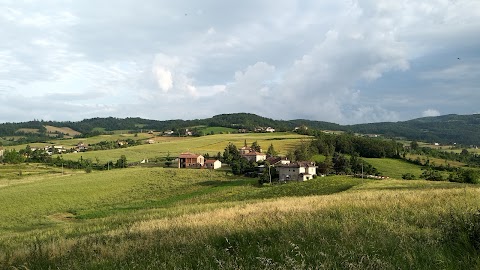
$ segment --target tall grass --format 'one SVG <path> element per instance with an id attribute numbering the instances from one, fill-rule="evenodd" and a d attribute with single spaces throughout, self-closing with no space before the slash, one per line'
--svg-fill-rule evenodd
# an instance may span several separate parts
<path id="1" fill-rule="evenodd" d="M 254 179 L 229 178 L 222 172 L 203 170 L 148 168 L 132 168 L 123 170 L 59 177 L 46 177 L 41 181 L 0 188 L 0 268 L 49 269 L 207 269 L 216 268 L 255 269 L 306 269 L 310 268 L 387 269 L 467 269 L 480 267 L 476 212 L 480 206 L 478 186 L 444 182 L 386 180 L 379 181 L 340 177 L 317 178 L 307 182 L 257 186 Z"/>

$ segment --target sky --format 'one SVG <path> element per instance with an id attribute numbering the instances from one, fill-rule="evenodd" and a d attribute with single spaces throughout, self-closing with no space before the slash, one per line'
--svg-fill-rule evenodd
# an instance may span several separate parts
<path id="1" fill-rule="evenodd" d="M 406 120 L 427 116 L 480 113 L 480 1 L 476 0 L 324 0 L 248 0 L 238 1 L 216 0 L 115 0 L 0 0 L 0 123 L 34 120 L 76 121 L 96 117 L 139 117 L 158 120 L 207 118 L 218 114 L 245 112 L 275 119 L 301 119 L 319 120 L 343 124 Z"/>

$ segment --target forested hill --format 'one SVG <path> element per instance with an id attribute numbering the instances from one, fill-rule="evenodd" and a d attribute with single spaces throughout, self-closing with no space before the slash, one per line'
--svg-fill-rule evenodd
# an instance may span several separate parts
<path id="1" fill-rule="evenodd" d="M 67 127 L 79 132 L 86 136 L 105 131 L 122 130 L 138 131 L 142 130 L 155 130 L 159 131 L 174 130 L 204 126 L 215 126 L 253 130 L 258 127 L 272 127 L 279 131 L 290 131 L 299 126 L 305 126 L 311 129 L 346 131 L 367 134 L 378 134 L 388 137 L 403 138 L 428 142 L 453 143 L 468 145 L 480 145 L 480 114 L 470 115 L 449 115 L 434 117 L 428 117 L 400 122 L 391 122 L 350 125 L 341 125 L 333 123 L 300 119 L 292 120 L 276 120 L 247 113 L 236 113 L 234 114 L 223 114 L 204 119 L 186 120 L 171 120 L 163 121 L 138 118 L 93 118 L 76 122 L 32 121 L 21 123 L 6 123 L 0 124 L 0 136 L 37 136 L 38 140 L 46 131 L 45 126 Z M 29 133 L 29 130 L 38 130 L 37 134 Z"/>
<path id="2" fill-rule="evenodd" d="M 370 134 L 381 134 L 388 137 L 401 137 L 420 141 L 444 143 L 457 143 L 465 145 L 480 145 L 480 114 L 466 115 L 459 115 L 452 114 L 442 116 L 421 118 L 400 122 L 390 122 L 378 123 L 362 124 L 347 126 L 343 126 L 348 130 L 359 133 Z"/>

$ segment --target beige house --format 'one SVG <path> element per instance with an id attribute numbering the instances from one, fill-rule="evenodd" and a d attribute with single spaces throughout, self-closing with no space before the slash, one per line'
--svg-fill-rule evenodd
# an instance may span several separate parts
<path id="1" fill-rule="evenodd" d="M 275 167 L 279 174 L 279 181 L 290 181 L 292 180 L 297 181 L 306 181 L 312 179 L 314 175 L 317 175 L 316 172 L 317 167 L 315 163 L 311 162 L 293 162 L 295 163 L 283 164 L 279 165 L 275 166 Z"/>
<path id="2" fill-rule="evenodd" d="M 203 156 L 202 155 L 198 155 L 191 153 L 182 153 L 178 158 L 178 168 L 199 168 L 204 166 L 205 160 Z"/>
<path id="3" fill-rule="evenodd" d="M 4 147 L 0 147 L 0 156 L 1 158 L 4 154 L 4 151 L 6 151 L 2 148 Z"/>
<path id="4" fill-rule="evenodd" d="M 243 154 L 240 155 L 250 161 L 256 162 L 266 160 L 266 158 L 267 158 L 265 153 L 258 152 L 254 151 L 251 152 Z"/>
<path id="5" fill-rule="evenodd" d="M 243 147 L 239 149 L 240 155 L 250 161 L 256 162 L 266 160 L 266 158 L 267 158 L 265 153 L 255 151 L 253 148 L 246 146 Z"/>
<path id="6" fill-rule="evenodd" d="M 205 167 L 209 169 L 217 169 L 221 168 L 222 164 L 220 160 L 215 160 L 211 159 L 213 160 L 206 160 L 205 163 Z"/>

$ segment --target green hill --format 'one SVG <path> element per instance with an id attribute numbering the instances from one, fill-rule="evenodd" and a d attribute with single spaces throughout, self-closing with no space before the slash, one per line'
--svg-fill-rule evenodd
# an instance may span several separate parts
<path id="1" fill-rule="evenodd" d="M 202 170 L 150 168 L 131 168 L 127 169 L 59 176 L 38 176 L 30 182 L 16 183 L 12 178 L 9 185 L 0 187 L 0 269 L 226 269 L 314 269 L 320 266 L 330 269 L 429 269 L 434 265 L 440 269 L 477 269 L 480 265 L 478 245 L 478 218 L 475 214 L 480 204 L 478 187 L 446 182 L 377 180 L 366 180 L 341 176 L 320 178 L 306 182 L 258 187 L 254 179 L 232 178 L 221 172 Z"/>
<path id="2" fill-rule="evenodd" d="M 133 132 L 139 132 L 143 130 L 155 130 L 159 131 L 189 129 L 201 126 L 208 127 L 222 127 L 234 131 L 240 129 L 254 130 L 259 127 L 271 127 L 279 131 L 290 131 L 299 126 L 305 126 L 309 129 L 343 131 L 348 131 L 363 134 L 378 134 L 386 137 L 449 144 L 456 143 L 462 145 L 480 145 L 480 114 L 468 115 L 449 115 L 434 117 L 428 117 L 399 122 L 387 122 L 352 125 L 341 125 L 333 123 L 300 119 L 292 120 L 275 120 L 248 113 L 237 113 L 233 114 L 223 114 L 204 119 L 186 120 L 169 120 L 163 121 L 138 118 L 116 118 L 112 117 L 87 119 L 77 122 L 32 121 L 21 123 L 6 123 L 0 124 L 0 137 L 17 136 L 23 136 L 19 143 L 36 142 L 48 139 L 45 126 L 62 127 L 69 128 L 86 136 L 97 135 L 118 130 L 127 130 Z M 38 130 L 38 133 L 24 132 L 29 130 Z M 198 134 L 202 135 L 199 129 Z"/>

